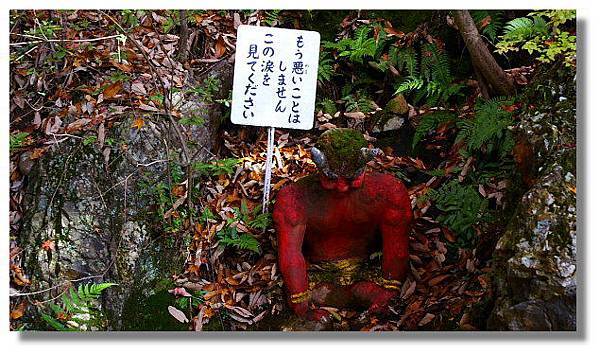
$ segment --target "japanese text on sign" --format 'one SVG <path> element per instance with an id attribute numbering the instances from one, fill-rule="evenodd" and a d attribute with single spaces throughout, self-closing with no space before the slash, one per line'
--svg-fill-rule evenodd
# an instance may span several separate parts
<path id="1" fill-rule="evenodd" d="M 236 48 L 231 115 L 232 122 L 236 124 L 308 130 L 313 127 L 316 86 L 318 67 L 320 36 L 318 32 L 242 25 L 238 27 Z"/>

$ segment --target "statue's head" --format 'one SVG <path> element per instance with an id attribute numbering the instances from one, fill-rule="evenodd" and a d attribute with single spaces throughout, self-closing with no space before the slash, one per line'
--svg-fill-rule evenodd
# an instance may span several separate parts
<path id="1" fill-rule="evenodd" d="M 379 153 L 380 149 L 371 149 L 367 148 L 367 142 L 361 133 L 355 130 L 344 128 L 336 128 L 324 132 L 319 139 L 316 145 L 311 151 L 313 160 L 319 169 L 320 173 L 320 182 L 323 188 L 329 190 L 335 190 L 339 192 L 344 192 L 362 187 L 367 162 Z"/>

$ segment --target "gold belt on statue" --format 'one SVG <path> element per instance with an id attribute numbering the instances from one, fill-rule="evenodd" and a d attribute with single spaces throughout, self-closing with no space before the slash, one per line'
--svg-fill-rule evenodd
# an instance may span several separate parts
<path id="1" fill-rule="evenodd" d="M 382 275 L 380 263 L 374 262 L 361 258 L 350 258 L 332 261 L 323 261 L 309 265 L 308 272 L 310 286 L 308 287 L 312 290 L 316 284 L 323 282 L 329 282 L 337 285 L 344 286 L 350 285 L 359 281 L 369 281 L 374 282 L 385 288 L 392 289 L 398 289 L 401 285 L 400 281 L 384 279 Z"/>

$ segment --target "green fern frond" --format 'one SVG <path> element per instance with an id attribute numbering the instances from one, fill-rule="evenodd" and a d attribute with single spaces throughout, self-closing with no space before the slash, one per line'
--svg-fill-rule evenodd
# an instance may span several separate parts
<path id="1" fill-rule="evenodd" d="M 248 224 L 249 227 L 264 230 L 272 224 L 271 214 L 269 213 L 263 213 L 258 215 L 251 221 Z"/>
<path id="2" fill-rule="evenodd" d="M 370 37 L 371 27 L 367 25 L 364 25 L 356 29 L 353 39 L 348 38 L 340 40 L 336 43 L 332 42 L 324 42 L 323 44 L 324 48 L 334 49 L 339 51 L 339 57 L 348 57 L 350 61 L 353 61 L 361 64 L 365 58 L 373 58 L 377 50 L 377 43 L 374 38 Z"/>
<path id="3" fill-rule="evenodd" d="M 320 101 L 317 105 L 317 107 L 325 113 L 329 114 L 333 116 L 337 111 L 337 107 L 336 102 L 329 98 L 324 98 L 324 99 Z"/>
<path id="4" fill-rule="evenodd" d="M 56 316 L 63 313 L 74 319 L 77 315 L 86 314 L 91 315 L 87 321 L 82 321 L 80 317 L 78 321 L 84 324 L 94 322 L 98 312 L 93 310 L 92 302 L 100 297 L 104 290 L 118 284 L 112 283 L 89 283 L 87 284 L 80 284 L 77 288 L 71 287 L 61 295 L 62 304 L 49 303 L 49 307 Z M 40 312 L 41 317 L 49 325 L 56 330 L 62 331 L 69 330 L 77 330 L 62 323 L 62 322 L 48 314 Z"/>
<path id="5" fill-rule="evenodd" d="M 196 162 L 192 163 L 192 168 L 197 172 L 202 175 L 219 176 L 217 175 L 231 174 L 235 171 L 235 167 L 239 164 L 241 160 L 236 158 L 228 158 L 207 163 L 203 162 Z"/>
<path id="6" fill-rule="evenodd" d="M 511 20 L 506 24 L 502 38 L 504 40 L 523 40 L 528 39 L 537 35 L 542 35 L 547 34 L 548 30 L 547 23 L 542 17 L 537 16 L 532 19 L 527 17 L 522 17 Z"/>
<path id="7" fill-rule="evenodd" d="M 415 90 L 420 89 L 424 84 L 424 80 L 418 77 L 408 77 L 397 89 L 394 95 L 396 95 L 402 93 L 406 93 Z"/>
<path id="8" fill-rule="evenodd" d="M 370 97 L 362 91 L 360 90 L 355 93 L 351 93 L 343 97 L 342 99 L 345 103 L 345 111 L 350 112 L 371 112 L 374 108 L 374 104 Z"/>
<path id="9" fill-rule="evenodd" d="M 253 235 L 246 233 L 239 234 L 235 227 L 227 226 L 217 233 L 218 240 L 221 245 L 235 247 L 239 249 L 252 251 L 256 253 L 260 253 L 260 244 Z"/>
<path id="10" fill-rule="evenodd" d="M 44 313 L 40 313 L 41 316 L 44 321 L 54 329 L 58 331 L 67 331 L 71 330 L 56 319 L 49 315 Z"/>
<path id="11" fill-rule="evenodd" d="M 438 82 L 440 86 L 449 84 L 452 80 L 447 54 L 439 49 L 435 44 L 430 43 L 423 46 L 421 50 L 421 75 L 424 80 Z"/>
<path id="12" fill-rule="evenodd" d="M 266 11 L 265 12 L 265 17 L 264 21 L 270 26 L 276 26 L 279 21 L 279 17 L 281 10 L 268 10 Z"/>
<path id="13" fill-rule="evenodd" d="M 443 224 L 458 234 L 460 244 L 469 244 L 475 234 L 474 226 L 481 220 L 487 217 L 487 212 L 488 200 L 481 196 L 474 187 L 467 185 L 461 185 L 457 180 L 453 180 L 437 190 L 428 191 L 428 195 L 435 203 L 436 208 L 443 212 L 437 219 Z"/>
<path id="14" fill-rule="evenodd" d="M 321 52 L 320 57 L 317 78 L 319 82 L 323 83 L 330 80 L 335 73 L 334 67 L 333 65 L 334 61 L 330 58 L 326 58 L 325 52 Z"/>
<path id="15" fill-rule="evenodd" d="M 390 59 L 397 67 L 398 71 L 402 72 L 405 68 L 409 76 L 414 77 L 419 76 L 418 69 L 418 64 L 417 53 L 412 47 L 404 48 L 399 48 L 394 46 L 390 52 Z"/>
<path id="16" fill-rule="evenodd" d="M 503 17 L 503 11 L 487 10 L 475 10 L 470 12 L 474 21 L 479 27 L 482 23 L 485 20 L 489 17 L 488 23 L 481 30 L 481 34 L 487 37 L 490 41 L 494 42 L 498 39 L 498 35 L 502 27 Z"/>
<path id="17" fill-rule="evenodd" d="M 80 284 L 77 289 L 71 288 L 62 295 L 63 307 L 67 313 L 75 313 L 87 310 L 91 301 L 98 299 L 101 295 L 101 292 L 106 289 L 117 284 L 113 283 L 101 283 L 97 284 Z"/>
<path id="18" fill-rule="evenodd" d="M 457 124 L 460 130 L 456 138 L 457 142 L 464 140 L 468 151 L 473 152 L 479 150 L 486 146 L 489 151 L 498 149 L 501 155 L 506 155 L 509 151 L 510 140 L 507 129 L 513 122 L 512 117 L 512 113 L 503 109 L 504 106 L 512 105 L 515 99 L 503 97 L 498 97 L 487 101 L 482 100 L 478 100 L 475 105 L 475 114 L 473 120 L 465 120 L 461 121 Z"/>

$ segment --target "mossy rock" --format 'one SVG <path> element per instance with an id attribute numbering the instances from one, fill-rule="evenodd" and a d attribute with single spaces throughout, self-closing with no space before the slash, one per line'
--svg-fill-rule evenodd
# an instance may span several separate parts
<path id="1" fill-rule="evenodd" d="M 402 115 L 407 113 L 409 111 L 409 107 L 407 102 L 403 95 L 399 94 L 387 103 L 385 108 L 391 112 L 393 113 Z"/>
<path id="2" fill-rule="evenodd" d="M 576 326 L 575 304 L 576 288 L 576 185 L 575 172 L 567 168 L 572 164 L 563 164 L 567 161 L 575 162 L 575 151 L 571 149 L 560 153 L 555 158 L 555 162 L 547 167 L 538 181 L 523 197 L 515 213 L 504 234 L 498 242 L 494 256 L 494 281 L 497 294 L 497 301 L 488 324 L 491 329 L 502 330 L 574 330 Z"/>

